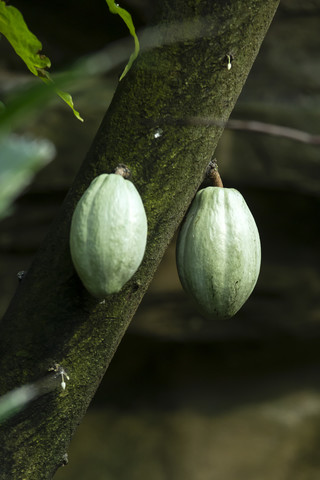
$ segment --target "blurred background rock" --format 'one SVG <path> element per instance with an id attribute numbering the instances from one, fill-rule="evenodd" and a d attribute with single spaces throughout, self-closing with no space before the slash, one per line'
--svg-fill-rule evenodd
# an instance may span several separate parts
<path id="1" fill-rule="evenodd" d="M 202 319 L 182 290 L 176 273 L 174 241 L 170 246 L 84 420 L 74 438 L 69 453 L 69 464 L 57 473 L 56 480 L 134 480 L 145 478 L 152 480 L 286 480 L 318 480 L 320 473 L 320 393 L 319 389 L 320 343 L 320 147 L 264 134 L 226 130 L 216 153 L 225 186 L 240 189 L 254 214 L 261 236 L 263 258 L 260 278 L 252 296 L 235 318 L 223 323 L 213 324 Z M 35 115 L 19 131 L 50 139 L 58 149 L 56 159 L 37 175 L 34 182 L 15 203 L 14 213 L 0 223 L 0 314 L 4 313 L 18 284 L 17 272 L 27 269 L 81 164 L 116 88 L 121 68 L 76 84 L 72 92 L 76 107 L 85 119 L 84 125 L 77 121 L 67 107 L 58 101 Z M 315 134 L 320 134 L 320 0 L 302 2 L 285 0 L 281 4 L 232 116 L 237 119 L 256 120 L 292 127 Z M 105 2 L 17 1 L 13 5 L 21 10 L 30 28 L 43 43 L 43 51 L 52 61 L 54 71 L 65 68 L 82 55 L 97 51 L 111 42 L 128 34 L 120 19 L 109 14 Z M 3 38 L 0 44 L 0 93 L 5 103 L 15 88 L 31 79 L 27 71 Z M 131 0 L 122 4 L 132 12 L 136 27 L 144 27 L 153 3 L 146 0 Z M 237 58 L 233 59 L 232 73 L 236 70 Z"/>

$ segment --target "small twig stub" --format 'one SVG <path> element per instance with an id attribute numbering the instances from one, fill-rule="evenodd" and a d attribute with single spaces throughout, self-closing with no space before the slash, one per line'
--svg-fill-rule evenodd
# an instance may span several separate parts
<path id="1" fill-rule="evenodd" d="M 118 164 L 114 171 L 115 174 L 120 175 L 124 178 L 127 179 L 129 179 L 131 175 L 131 172 L 129 168 L 124 164 Z"/>
<path id="2" fill-rule="evenodd" d="M 214 186 L 223 188 L 223 184 L 222 180 L 218 171 L 218 165 L 216 159 L 212 159 L 209 163 L 206 173 L 206 177 L 210 180 L 210 183 Z"/>

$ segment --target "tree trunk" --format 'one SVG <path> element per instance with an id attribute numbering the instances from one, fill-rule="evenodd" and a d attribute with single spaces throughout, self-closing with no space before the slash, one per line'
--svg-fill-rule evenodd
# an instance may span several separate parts
<path id="1" fill-rule="evenodd" d="M 65 391 L 59 388 L 40 397 L 25 410 L 3 424 L 0 429 L 0 479 L 51 479 L 58 466 L 63 464 L 70 440 L 85 412 L 127 327 L 147 288 L 166 248 L 200 184 L 226 122 L 242 88 L 278 5 L 278 0 L 160 0 L 154 19 L 154 35 L 146 34 L 140 55 L 127 75 L 121 82 L 89 152 L 52 228 L 26 276 L 22 281 L 0 326 L 1 378 L 1 394 L 23 384 L 43 378 L 54 361 L 65 368 L 70 378 Z M 143 199 L 147 213 L 149 229 L 147 249 L 143 263 L 134 277 L 121 291 L 99 302 L 85 291 L 72 266 L 68 240 L 71 216 L 78 200 L 93 178 L 103 172 L 111 172 L 118 163 L 125 163 L 132 171 L 133 180 Z M 196 119 L 213 118 L 217 125 L 208 125 Z"/>

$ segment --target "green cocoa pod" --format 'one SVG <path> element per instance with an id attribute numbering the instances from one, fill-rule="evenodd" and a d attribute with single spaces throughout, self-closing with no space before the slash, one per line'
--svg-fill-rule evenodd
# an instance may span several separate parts
<path id="1" fill-rule="evenodd" d="M 95 297 L 104 297 L 108 294 L 118 292 L 137 270 L 144 256 L 147 236 L 147 219 L 141 198 L 133 183 L 117 174 L 102 174 L 94 179 L 79 201 L 73 215 L 70 233 L 70 247 L 73 264 L 85 288 Z"/>
<path id="2" fill-rule="evenodd" d="M 255 221 L 242 195 L 234 189 L 215 187 L 207 187 L 197 193 L 183 224 L 180 231 L 177 242 L 177 266 L 179 275 L 183 288 L 195 301 L 205 315 L 210 318 L 230 318 L 240 309 L 253 291 L 259 275 L 261 259 L 261 250 L 259 234 Z"/>

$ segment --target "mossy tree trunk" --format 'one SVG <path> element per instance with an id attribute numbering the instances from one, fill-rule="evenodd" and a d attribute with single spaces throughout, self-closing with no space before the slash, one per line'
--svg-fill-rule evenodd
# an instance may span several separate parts
<path id="1" fill-rule="evenodd" d="M 24 411 L 0 427 L 0 479 L 49 479 L 64 461 L 70 440 L 82 418 L 131 319 L 142 298 L 167 246 L 202 180 L 207 165 L 212 157 L 223 128 L 233 108 L 278 5 L 278 0 L 161 0 L 155 14 L 156 35 L 153 39 L 155 46 L 143 45 L 143 51 L 128 74 L 120 83 L 90 150 L 60 211 L 30 269 L 20 285 L 0 326 L 1 378 L 1 393 L 43 377 L 53 361 L 61 364 L 70 376 L 66 391 L 59 388 L 42 396 Z M 78 199 L 94 177 L 103 172 L 111 172 L 118 163 L 124 163 L 131 169 L 134 182 L 144 201 L 149 223 L 148 245 L 144 261 L 134 278 L 117 294 L 111 296 L 102 303 L 92 298 L 84 289 L 74 272 L 70 257 L 68 241 L 71 216 Z M 217 121 L 216 127 L 197 120 L 208 117 Z M 227 54 L 233 54 L 232 69 L 227 68 Z"/>

